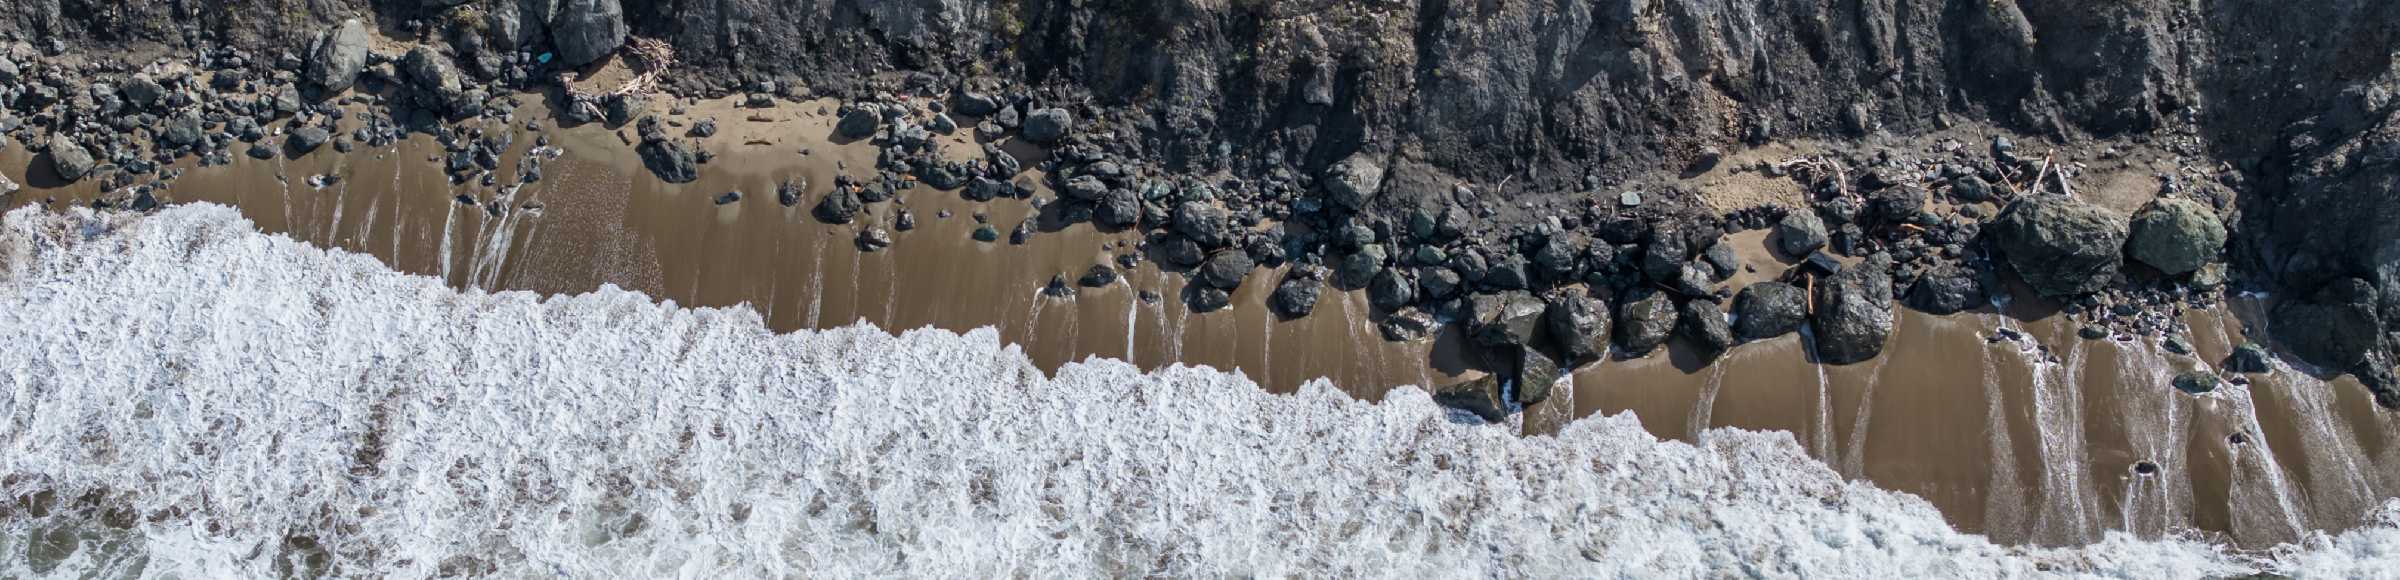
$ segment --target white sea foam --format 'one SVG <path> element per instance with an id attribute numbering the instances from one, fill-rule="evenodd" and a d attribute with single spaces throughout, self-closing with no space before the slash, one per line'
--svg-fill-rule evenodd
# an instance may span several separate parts
<path id="1" fill-rule="evenodd" d="M 0 575 L 257 576 L 292 570 L 405 578 L 452 572 L 578 577 L 931 576 L 940 577 L 1237 576 L 1970 577 L 2074 575 L 2180 579 L 2264 568 L 2326 578 L 2388 575 L 2400 553 L 2400 503 L 2368 529 L 2315 539 L 2255 562 L 2188 539 L 2145 540 L 2115 533 L 2084 549 L 2015 549 L 1952 531 L 1926 501 L 1842 479 L 1783 434 L 1712 430 L 1701 447 L 1651 438 L 1630 416 L 1584 419 L 1554 437 L 1524 437 L 1459 421 L 1412 388 L 1375 403 L 1350 400 L 1322 381 L 1289 396 L 1268 395 L 1242 375 L 1181 366 L 1148 373 L 1112 359 L 1070 364 L 1048 378 L 992 332 L 911 331 L 896 337 L 868 326 L 774 335 L 751 309 L 687 309 L 616 289 L 563 297 L 451 290 L 432 278 L 393 273 L 373 259 L 260 234 L 228 207 L 186 205 L 142 218 L 10 213 L 0 246 L 0 484 L 11 497 L 45 491 L 64 499 L 0 507 Z"/>

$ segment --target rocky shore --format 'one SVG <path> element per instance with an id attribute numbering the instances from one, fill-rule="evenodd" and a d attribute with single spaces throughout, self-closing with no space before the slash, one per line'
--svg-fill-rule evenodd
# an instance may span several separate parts
<path id="1" fill-rule="evenodd" d="M 1465 326 L 1488 377 L 1444 388 L 1439 400 L 1494 420 L 1545 397 L 1558 373 L 1679 343 L 1710 359 L 1739 343 L 1805 331 L 1817 362 L 1850 365 L 1883 352 L 1899 307 L 1946 314 L 2031 299 L 2083 322 L 2086 340 L 2178 335 L 2180 309 L 2212 307 L 2229 290 L 2272 294 L 2275 346 L 2331 372 L 2356 373 L 2386 409 L 2400 406 L 2393 360 L 2400 320 L 2400 182 L 2397 41 L 2365 23 L 2400 21 L 2400 8 L 2338 4 L 2287 20 L 2144 1 L 2098 10 L 2041 4 L 1907 2 L 1839 8 L 1820 2 L 1726 8 L 1676 0 L 1551 7 L 1509 1 L 1470 6 L 1169 2 L 1141 14 L 1073 3 L 841 1 L 795 15 L 740 1 L 691 8 L 598 0 L 334 0 L 268 23 L 235 7 L 212 19 L 148 4 L 77 12 L 47 1 L 1 6 L 0 95 L 0 144 L 41 151 L 25 186 L 0 181 L 0 194 L 19 195 L 90 180 L 109 193 L 102 205 L 144 212 L 170 200 L 177 166 L 381 147 L 418 133 L 445 145 L 440 169 L 483 192 L 458 201 L 508 213 L 511 188 L 541 179 L 540 155 L 504 168 L 503 152 L 547 147 L 546 126 L 595 123 L 618 128 L 654 177 L 677 184 L 696 180 L 725 119 L 678 125 L 660 119 L 686 99 L 735 97 L 741 109 L 789 107 L 809 98 L 839 98 L 837 139 L 877 147 L 875 167 L 851 167 L 824 192 L 790 182 L 766 199 L 854 229 L 860 251 L 878 251 L 918 218 L 890 202 L 899 191 L 930 187 L 981 202 L 1034 204 L 1037 218 L 978 229 L 975 239 L 1002 245 L 1068 226 L 1143 233 L 1144 242 L 1050 283 L 1051 296 L 1116 282 L 1118 271 L 1151 260 L 1192 280 L 1179 297 L 1199 313 L 1222 309 L 1241 285 L 1268 284 L 1279 317 L 1308 317 L 1326 291 L 1364 290 L 1387 340 L 1421 340 L 1447 323 Z M 1791 194 L 1753 200 L 1693 186 L 1700 178 Z M 2138 157 L 2161 169 L 2139 179 L 2096 181 Z M 963 156 L 938 142 L 962 133 L 981 146 Z M 742 192 L 715 192 L 693 203 L 742 203 Z M 1764 239 L 1762 256 L 1732 240 Z"/>

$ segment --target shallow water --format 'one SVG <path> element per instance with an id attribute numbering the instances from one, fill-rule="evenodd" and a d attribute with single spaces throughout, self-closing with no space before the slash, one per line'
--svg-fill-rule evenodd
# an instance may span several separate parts
<path id="1" fill-rule="evenodd" d="M 1718 428 L 1697 432 L 1701 445 L 1652 438 L 1631 415 L 1585 418 L 1550 436 L 1524 437 L 1444 411 L 1414 387 L 1366 403 L 1318 380 L 1279 396 L 1238 375 L 1178 365 L 1151 373 L 1108 358 L 1066 364 L 1050 377 L 994 331 L 917 330 L 895 336 L 865 325 L 776 335 L 753 309 L 687 309 L 614 288 L 570 296 L 453 290 L 434 278 L 400 275 L 371 258 L 261 234 L 227 207 L 187 205 L 144 217 L 12 213 L 0 229 L 0 324 L 18 338 L 0 342 L 0 416 L 6 492 L 22 500 L 0 509 L 0 576 L 213 577 L 274 575 L 672 577 L 823 575 L 1059 576 L 1114 575 L 1564 575 L 1968 577 L 2020 576 L 2195 577 L 2269 570 L 2314 577 L 2374 577 L 2400 552 L 2400 502 L 2381 507 L 2376 525 L 2248 558 L 2179 536 L 2155 541 L 2109 531 L 2081 549 L 2011 548 L 1953 530 L 1928 502 L 1846 478 L 1786 435 Z"/>
<path id="2" fill-rule="evenodd" d="M 427 160 L 438 150 L 421 137 L 389 151 L 313 156 L 196 170 L 176 183 L 171 200 L 233 204 L 262 230 L 371 255 L 399 271 L 431 275 L 459 288 L 582 294 L 610 284 L 688 306 L 751 306 L 772 331 L 839 328 L 862 321 L 884 328 L 990 329 L 1044 370 L 1101 355 L 1155 370 L 1177 362 L 1226 369 L 1286 394 L 1322 377 L 1359 400 L 1381 400 L 1392 387 L 1443 383 L 1474 372 L 1455 332 L 1415 343 L 1387 343 L 1377 335 L 1363 294 L 1327 292 L 1313 317 L 1275 321 L 1262 304 L 1280 273 L 1261 270 L 1245 283 L 1227 312 L 1194 315 L 1180 304 L 1180 278 L 1146 264 L 1109 288 L 1083 289 L 1075 300 L 1044 299 L 1036 290 L 1055 273 L 1073 278 L 1136 236 L 1077 226 L 1041 234 L 1022 247 L 971 241 L 977 211 L 1005 232 L 1032 213 L 1022 200 L 974 204 L 945 191 L 911 190 L 900 197 L 921 225 L 883 253 L 860 253 L 851 244 L 858 227 L 819 225 L 807 212 L 843 164 L 857 172 L 873 165 L 871 149 L 826 141 L 828 120 L 796 105 L 769 129 L 737 124 L 711 145 L 721 153 L 699 183 L 677 186 L 646 178 L 616 135 L 591 126 L 552 132 L 569 154 L 546 163 L 545 178 L 508 198 L 500 215 L 450 201 L 456 192 Z M 1526 433 L 1553 433 L 1577 418 L 1633 411 L 1651 435 L 1696 443 L 1720 427 L 1788 431 L 1805 451 L 1843 476 L 1923 497 L 1959 528 L 2007 543 L 2086 544 L 2118 529 L 2153 536 L 2198 529 L 2252 548 L 2297 540 L 2308 530 L 2349 528 L 2400 488 L 2400 422 L 2364 403 L 2365 391 L 2349 379 L 2326 382 L 2292 369 L 2202 398 L 2181 394 L 2166 384 L 2173 371 L 2218 360 L 2241 338 L 2242 317 L 2218 310 L 2191 314 L 2199 358 L 2167 355 L 2154 344 L 2080 341 L 2069 324 L 2020 312 L 1932 316 L 1904 311 L 1887 356 L 1860 365 L 1825 367 L 1808 363 L 1805 337 L 1791 336 L 1737 347 L 1715 365 L 1701 366 L 1682 350 L 1585 369 L 1516 425 Z M 795 208 L 775 204 L 774 184 L 794 177 L 807 179 L 812 194 Z M 15 204 L 91 195 L 72 188 L 19 192 Z M 1983 337 L 2002 327 L 2024 330 L 2033 341 L 1989 343 Z M 16 150 L 0 153 L 0 173 L 24 169 L 29 160 Z M 301 181 L 320 172 L 345 177 L 331 188 L 311 189 Z M 748 197 L 720 207 L 708 199 L 737 188 Z M 2136 476 L 2131 465 L 2144 459 L 2162 466 L 2157 475 Z M 1142 288 L 1169 297 L 1153 305 L 1134 299 Z M 1771 252 L 1746 252 L 1771 274 Z M 889 226 L 888 205 L 869 217 Z"/>

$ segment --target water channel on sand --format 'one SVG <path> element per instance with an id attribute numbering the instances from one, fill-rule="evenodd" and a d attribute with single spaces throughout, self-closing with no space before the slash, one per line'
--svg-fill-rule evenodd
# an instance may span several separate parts
<path id="1" fill-rule="evenodd" d="M 1327 292 L 1310 318 L 1278 321 L 1263 305 L 1281 272 L 1254 272 L 1225 311 L 1194 315 L 1178 299 L 1182 278 L 1146 262 L 1114 285 L 1055 300 L 1037 292 L 1056 273 L 1072 278 L 1138 243 L 1138 234 L 1072 226 L 1042 233 L 1020 246 L 971 240 L 979 211 L 1004 233 L 1034 211 L 1020 199 L 977 204 L 929 187 L 901 192 L 919 225 L 883 252 L 861 253 L 852 243 L 860 226 L 818 224 L 807 212 L 843 169 L 862 174 L 874 165 L 871 145 L 830 142 L 830 105 L 802 104 L 773 109 L 772 120 L 731 123 L 707 146 L 720 154 L 693 184 L 671 185 L 650 178 L 619 134 L 594 125 L 550 132 L 566 155 L 546 163 L 543 179 L 500 201 L 503 212 L 455 202 L 457 194 L 488 195 L 488 188 L 450 185 L 439 170 L 440 146 L 420 135 L 393 149 L 310 155 L 196 169 L 174 182 L 167 201 L 235 205 L 262 230 L 374 256 L 397 269 L 476 289 L 576 293 L 611 284 L 694 307 L 751 304 L 777 329 L 830 328 L 862 319 L 887 329 L 992 327 L 1046 368 L 1093 356 L 1125 359 L 1147 368 L 1179 363 L 1238 370 L 1277 390 L 1322 377 L 1369 401 L 1398 386 L 1440 384 L 1473 372 L 1455 331 L 1410 344 L 1380 338 L 1363 292 Z M 2247 547 L 2291 541 L 2303 530 L 2344 528 L 2400 489 L 2400 418 L 2373 410 L 2365 389 L 2350 379 L 2322 380 L 2290 367 L 2199 397 L 2168 386 L 2177 371 L 2219 361 L 2243 339 L 2244 317 L 2222 310 L 2189 312 L 2196 357 L 2169 354 L 2152 341 L 2086 341 L 2062 318 L 1988 312 L 1936 316 L 1904 311 L 1883 357 L 1837 368 L 1810 364 L 1802 335 L 1737 346 L 1714 365 L 1699 365 L 1683 350 L 1586 367 L 1548 403 L 1526 411 L 1521 429 L 1538 435 L 1574 417 L 1633 411 L 1653 434 L 1689 440 L 1712 426 L 1789 431 L 1813 455 L 1850 477 L 1926 497 L 1958 527 L 2006 542 L 2081 544 L 2112 528 L 2154 535 L 2185 528 L 2221 533 Z M 19 191 L 8 204 L 77 203 L 97 194 L 90 183 Z M 47 165 L 12 147 L 0 153 L 0 175 L 44 186 Z M 794 208 L 776 203 L 775 185 L 805 177 L 810 193 Z M 745 117 L 720 103 L 701 103 L 687 116 Z M 875 204 L 861 219 L 890 225 L 894 204 Z M 1987 341 L 2001 327 L 2024 332 L 2026 341 Z M 310 188 L 303 180 L 318 173 L 340 176 L 330 187 Z M 729 189 L 747 194 L 736 204 L 710 203 Z M 1143 289 L 1168 297 L 1153 304 L 1136 298 Z M 2142 460 L 2159 466 L 2152 476 L 2135 473 Z M 973 152 L 961 135 L 946 146 Z M 505 167 L 533 140 L 525 134 Z M 1754 232 L 1735 242 L 1764 244 Z"/>

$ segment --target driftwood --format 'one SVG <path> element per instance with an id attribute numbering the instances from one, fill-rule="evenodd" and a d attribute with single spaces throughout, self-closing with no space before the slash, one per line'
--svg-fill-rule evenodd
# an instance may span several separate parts
<path id="1" fill-rule="evenodd" d="M 573 86 L 572 71 L 560 72 L 558 78 L 559 84 L 565 88 L 570 98 L 580 97 L 593 98 L 604 96 L 644 93 L 653 91 L 664 74 L 672 68 L 676 61 L 673 47 L 664 41 L 640 37 L 630 37 L 622 52 L 640 62 L 640 72 L 634 77 L 607 93 L 596 95 L 582 92 Z"/>

